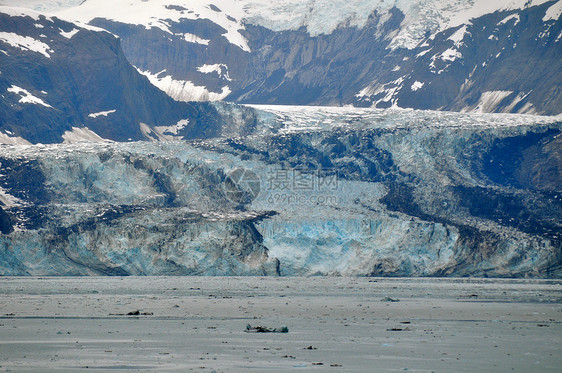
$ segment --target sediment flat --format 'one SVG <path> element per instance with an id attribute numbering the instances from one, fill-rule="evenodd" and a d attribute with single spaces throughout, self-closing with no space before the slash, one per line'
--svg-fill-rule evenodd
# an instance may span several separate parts
<path id="1" fill-rule="evenodd" d="M 0 371 L 36 372 L 45 371 L 141 371 L 254 372 L 273 371 L 393 372 L 400 371 L 429 372 L 558 372 L 562 363 L 562 281 L 554 280 L 306 277 L 4 277 L 0 279 Z M 289 333 L 247 333 L 246 325 L 273 329 L 286 326 Z"/>

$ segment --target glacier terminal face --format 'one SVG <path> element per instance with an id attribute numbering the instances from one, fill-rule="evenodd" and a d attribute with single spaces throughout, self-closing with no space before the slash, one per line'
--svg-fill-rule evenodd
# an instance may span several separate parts
<path id="1" fill-rule="evenodd" d="M 224 119 L 206 139 L 162 142 L 88 143 L 45 145 L 3 145 L 0 149 L 0 275 L 285 275 L 420 276 L 473 276 L 558 278 L 562 277 L 562 168 L 562 123 L 559 117 L 495 114 L 468 114 L 412 110 L 273 106 L 241 107 L 216 103 L 216 110 Z"/>

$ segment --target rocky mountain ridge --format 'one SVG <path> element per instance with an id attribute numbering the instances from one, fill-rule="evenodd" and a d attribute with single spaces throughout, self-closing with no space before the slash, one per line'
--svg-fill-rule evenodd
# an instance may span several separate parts
<path id="1" fill-rule="evenodd" d="M 534 1 L 504 0 L 495 2 L 475 1 L 385 1 L 375 4 L 368 1 L 334 2 L 300 2 L 285 0 L 275 4 L 247 1 L 226 1 L 216 5 L 211 2 L 153 1 L 150 6 L 141 2 L 119 1 L 122 12 L 112 12 L 106 0 L 89 0 L 77 7 L 64 10 L 59 14 L 107 29 L 120 36 L 127 59 L 157 86 L 178 100 L 224 100 L 242 103 L 340 106 L 344 105 L 464 111 L 559 114 L 562 106 L 560 90 L 561 83 L 562 1 Z"/>
<path id="2" fill-rule="evenodd" d="M 175 101 L 155 87 L 132 67 L 123 53 L 119 40 L 114 35 L 94 27 L 65 21 L 21 8 L 0 7 L 0 143 L 51 143 L 81 141 L 121 141 L 144 140 L 165 138 L 164 131 L 173 136 L 178 131 L 190 125 L 198 128 L 201 133 L 218 118 L 214 107 L 205 103 L 187 103 Z"/>

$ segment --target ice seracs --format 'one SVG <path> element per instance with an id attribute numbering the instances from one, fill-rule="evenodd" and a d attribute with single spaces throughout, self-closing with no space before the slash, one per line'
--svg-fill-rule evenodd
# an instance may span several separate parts
<path id="1" fill-rule="evenodd" d="M 22 200 L 5 209 L 19 226 L 15 233 L 0 236 L 0 274 L 69 274 L 162 275 L 169 274 L 242 275 L 318 275 L 467 276 L 472 275 L 560 277 L 557 242 L 561 216 L 556 184 L 543 183 L 551 193 L 519 186 L 502 173 L 514 166 L 519 178 L 526 173 L 519 165 L 534 160 L 534 147 L 549 154 L 543 160 L 555 166 L 561 128 L 559 118 L 508 114 L 468 114 L 418 110 L 285 106 L 260 106 L 248 136 L 185 141 L 110 143 L 81 142 L 93 134 L 73 129 L 75 143 L 38 146 L 3 146 L 0 155 L 0 201 L 15 195 Z M 291 170 L 324 168 L 323 164 L 340 175 L 333 187 L 306 192 L 288 185 L 281 190 L 267 184 L 274 168 L 291 181 Z M 229 173 L 237 169 L 251 170 L 262 181 L 259 194 L 242 206 L 229 200 L 222 187 Z M 173 136 L 190 124 L 183 119 L 171 128 L 143 127 L 147 136 Z M 40 185 L 22 183 L 21 175 L 36 175 Z M 516 205 L 515 211 L 494 210 L 501 202 Z M 305 197 L 291 200 L 276 199 L 275 193 Z M 313 193 L 325 197 L 326 203 L 308 197 Z M 551 169 L 539 163 L 528 163 L 542 171 Z M 551 174 L 531 175 L 534 183 Z M 527 213 L 536 220 L 527 226 Z M 521 153 L 522 161 L 509 155 Z M 495 165 L 505 166 L 496 174 Z M 247 115 L 248 108 L 236 108 Z"/>

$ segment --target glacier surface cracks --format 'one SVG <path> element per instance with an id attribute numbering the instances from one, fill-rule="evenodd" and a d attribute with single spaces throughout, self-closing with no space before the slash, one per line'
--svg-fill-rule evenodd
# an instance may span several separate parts
<path id="1" fill-rule="evenodd" d="M 0 192 L 2 233 L 0 237 L 0 274 L 5 275 L 323 275 L 560 277 L 562 206 L 560 167 L 562 125 L 559 118 L 520 115 L 451 113 L 408 110 L 255 106 L 253 116 L 239 114 L 250 109 L 217 103 L 225 121 L 218 137 L 183 141 L 2 146 L 0 154 Z"/>

